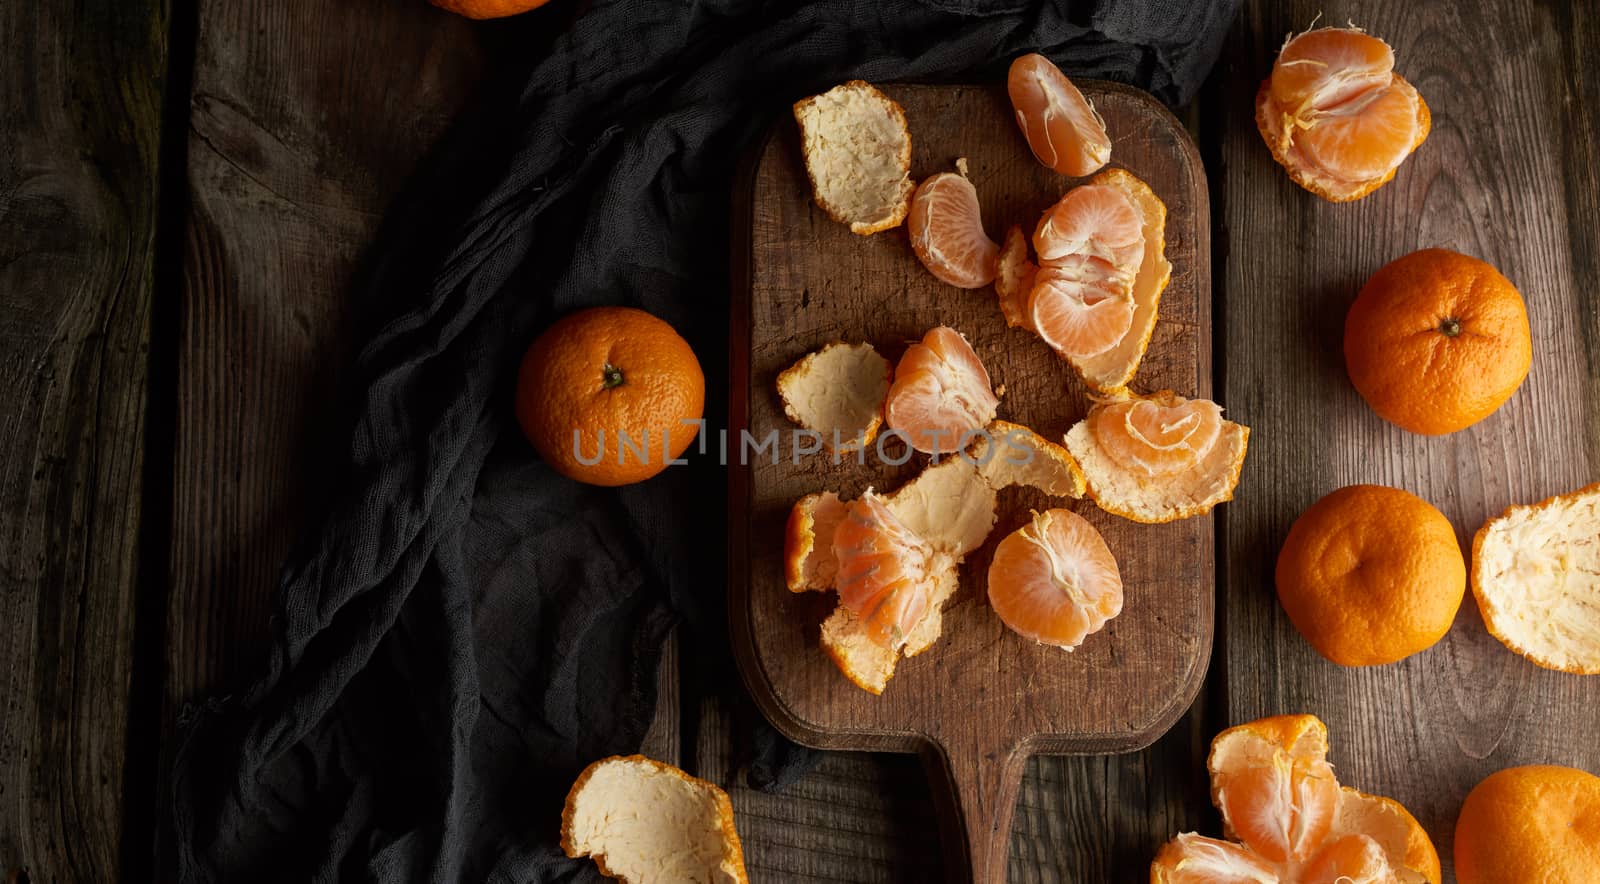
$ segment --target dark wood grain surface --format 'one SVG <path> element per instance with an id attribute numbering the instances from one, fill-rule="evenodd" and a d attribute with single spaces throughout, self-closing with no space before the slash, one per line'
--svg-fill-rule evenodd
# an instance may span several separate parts
<path id="1" fill-rule="evenodd" d="M 201 2 L 189 118 L 188 178 L 190 191 L 180 329 L 166 691 L 173 708 L 206 693 L 241 686 L 261 665 L 271 597 L 284 556 L 316 505 L 318 446 L 334 444 L 335 397 L 350 345 L 351 281 L 387 207 L 427 148 L 442 134 L 464 101 L 482 61 L 468 23 L 420 2 L 286 0 L 281 3 Z"/>
<path id="2" fill-rule="evenodd" d="M 148 347 L 154 283 L 163 79 L 166 59 L 166 5 L 152 0 L 87 0 L 79 5 L 10 3 L 0 6 L 0 264 L 0 876 L 25 875 L 33 881 L 110 881 L 122 870 L 126 783 L 149 769 L 127 764 L 137 603 Z"/>
<path id="3" fill-rule="evenodd" d="M 1487 774 L 1509 765 L 1548 761 L 1600 772 L 1600 680 L 1545 671 L 1508 651 L 1486 631 L 1469 593 L 1450 633 L 1435 648 L 1393 665 L 1345 669 L 1319 658 L 1298 635 L 1275 600 L 1272 573 L 1278 549 L 1295 515 L 1341 485 L 1368 482 L 1402 487 L 1433 503 L 1453 521 L 1465 550 L 1479 525 L 1508 506 L 1575 489 L 1600 477 L 1597 375 L 1600 300 L 1593 285 L 1596 213 L 1593 129 L 1595 74 L 1583 58 L 1596 29 L 1581 13 L 1512 3 L 1345 4 L 1336 11 L 1313 2 L 1253 5 L 1241 19 L 1217 75 L 1225 115 L 1222 188 L 1227 244 L 1223 391 L 1232 416 L 1254 428 L 1240 493 L 1223 520 L 1228 576 L 1224 611 L 1228 724 L 1284 712 L 1314 712 L 1331 728 L 1331 759 L 1345 784 L 1396 798 L 1412 810 L 1433 837 L 1449 876 L 1454 818 L 1467 791 Z M 1436 245 L 1487 259 L 1518 286 L 1527 303 L 1534 346 L 1533 369 L 1520 391 L 1499 411 L 1475 427 L 1444 437 L 1421 437 L 1389 425 L 1370 411 L 1346 378 L 1341 353 L 1344 314 L 1366 277 L 1393 258 Z M 1398 70 L 1418 87 L 1432 111 L 1432 134 L 1389 184 L 1356 204 L 1331 205 L 1297 188 L 1276 168 L 1251 122 L 1250 99 L 1285 34 L 1308 24 L 1322 10 L 1341 23 L 1348 18 L 1394 45 Z"/>
<path id="4" fill-rule="evenodd" d="M 256 671 L 280 558 L 315 505 L 317 450 L 334 424 L 332 398 L 351 338 L 350 283 L 387 207 L 472 89 L 488 41 L 504 34 L 506 55 L 534 52 L 515 23 L 475 27 L 416 2 L 88 2 L 71 6 L 14 3 L 0 9 L 0 234 L 0 809 L 0 875 L 21 882 L 147 879 L 156 751 L 136 733 L 201 694 L 237 688 Z M 1343 671 L 1312 655 L 1275 607 L 1269 569 L 1290 519 L 1324 491 L 1359 480 L 1401 485 L 1440 505 L 1465 537 L 1487 513 L 1593 480 L 1600 471 L 1600 271 L 1598 18 L 1582 4 L 1493 2 L 1319 5 L 1251 0 L 1199 105 L 1214 208 L 1218 398 L 1255 432 L 1238 501 L 1220 509 L 1218 644 L 1208 686 L 1188 715 L 1151 748 L 1125 756 L 1037 757 L 1029 763 L 1015 810 L 1008 880 L 1034 882 L 1142 881 L 1152 852 L 1176 830 L 1218 831 L 1198 765 L 1219 726 L 1274 711 L 1315 711 L 1333 728 L 1333 760 L 1349 783 L 1399 797 L 1419 813 L 1447 863 L 1459 798 L 1486 772 L 1523 761 L 1557 761 L 1599 771 L 1600 681 L 1536 670 L 1486 635 L 1469 601 L 1445 642 L 1417 658 L 1377 670 Z M 1527 296 L 1536 339 L 1533 375 L 1504 412 L 1443 441 L 1409 437 L 1373 418 L 1344 381 L 1337 343 L 1344 309 L 1367 274 L 1398 254 L 1426 245 L 1447 245 L 1496 262 Z M 942 873 L 929 781 L 913 756 L 836 752 L 787 790 L 768 794 L 743 786 L 725 710 L 671 684 L 649 746 L 729 786 L 756 881 L 926 881 Z M 1434 111 L 1434 134 L 1389 186 L 1356 205 L 1330 206 L 1297 189 L 1271 162 L 1249 119 L 1249 101 L 1278 44 L 1320 12 L 1338 24 L 1349 18 L 1388 39 Z M 170 594 L 156 665 L 141 676 L 133 664 Z M 170 228 L 175 273 L 163 289 L 158 242 Z M 158 144 L 188 143 L 172 168 L 158 169 Z M 140 679 L 165 682 L 136 709 Z M 180 199 L 157 199 L 157 178 L 175 184 Z M 163 106 L 164 82 L 188 83 L 194 83 Z"/>
<path id="5" fill-rule="evenodd" d="M 788 510 L 799 496 L 826 488 L 852 498 L 870 486 L 889 491 L 917 475 L 926 458 L 867 455 L 864 460 L 793 456 L 775 377 L 803 355 L 833 340 L 867 340 L 892 362 L 930 327 L 946 324 L 965 334 L 1003 394 L 999 415 L 1057 440 L 1089 410 L 1088 390 L 1036 335 L 1006 326 L 991 288 L 964 291 L 939 282 L 916 261 L 902 229 L 862 238 L 827 217 L 811 200 L 793 124 L 784 122 L 763 145 L 751 186 L 750 247 L 747 290 L 736 280 L 733 298 L 749 300 L 745 311 L 735 310 L 732 348 L 750 355 L 732 391 L 730 433 L 778 439 L 778 457 L 729 457 L 748 482 L 734 482 L 729 597 L 735 654 L 764 713 L 784 732 L 804 744 L 827 748 L 918 751 L 930 760 L 941 804 L 951 788 L 977 880 L 990 881 L 1003 872 L 1010 818 L 1026 760 L 1032 752 L 1109 753 L 1144 748 L 1182 714 L 1201 685 L 1210 651 L 1214 590 L 1212 518 L 1206 516 L 1152 527 L 1105 514 L 1085 500 L 1070 504 L 1097 527 L 1117 556 L 1128 598 L 1122 614 L 1071 654 L 1016 637 L 995 618 L 983 599 L 984 576 L 995 545 L 1036 511 L 1069 504 L 1029 489 L 1002 492 L 994 531 L 961 567 L 961 589 L 945 610 L 943 637 L 928 653 L 902 662 L 881 697 L 866 693 L 845 679 L 818 646 L 818 626 L 837 601 L 831 593 L 790 593 L 783 585 L 783 536 Z M 1090 81 L 1081 84 L 1118 141 L 1115 163 L 1141 177 L 1167 206 L 1166 255 L 1174 267 L 1154 336 L 1134 383 L 1139 388 L 1208 397 L 1211 383 L 1209 209 L 1201 160 L 1180 123 L 1148 95 L 1121 86 Z M 1013 223 L 1028 229 L 1075 182 L 1040 166 L 1015 127 L 1008 97 L 1000 88 L 888 86 L 884 90 L 903 106 L 913 134 L 912 175 L 925 178 L 965 156 L 991 233 L 999 235 Z"/>

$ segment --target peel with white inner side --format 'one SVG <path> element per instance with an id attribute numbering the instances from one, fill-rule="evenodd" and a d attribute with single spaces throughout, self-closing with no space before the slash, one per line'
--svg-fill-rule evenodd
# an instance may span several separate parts
<path id="1" fill-rule="evenodd" d="M 856 79 L 796 103 L 792 110 L 801 130 L 803 155 L 817 204 L 834 220 L 847 224 L 854 233 L 864 235 L 899 226 L 906 217 L 914 187 L 910 177 L 911 139 L 903 108 L 870 84 Z"/>
<path id="2" fill-rule="evenodd" d="M 1506 646 L 1544 667 L 1580 674 L 1600 674 L 1600 482 L 1531 506 L 1513 506 L 1481 527 L 1474 540 L 1471 584 L 1486 626 Z"/>
<path id="3" fill-rule="evenodd" d="M 841 604 L 824 622 L 821 631 L 822 648 L 852 683 L 876 695 L 882 692 L 901 656 L 911 657 L 929 648 L 942 632 L 942 607 L 956 592 L 958 567 L 968 553 L 983 543 L 996 519 L 996 493 L 967 459 L 957 456 L 930 467 L 902 487 L 879 498 L 905 529 L 915 534 L 931 551 L 927 562 L 929 602 L 925 616 L 903 635 L 903 644 L 897 647 L 881 647 L 870 638 L 860 618 Z M 831 573 L 838 565 L 821 560 L 832 557 L 831 544 L 819 536 L 805 536 L 806 519 L 792 512 L 785 552 L 786 570 L 814 574 Z M 795 506 L 814 508 L 821 496 L 804 498 Z M 809 525 L 814 529 L 818 522 L 813 516 Z"/>
<path id="4" fill-rule="evenodd" d="M 862 448 L 873 441 L 883 421 L 884 406 L 893 377 L 893 366 L 869 344 L 834 342 L 804 357 L 778 375 L 777 387 L 787 418 L 821 437 L 823 446 L 833 452 L 847 452 Z"/>
<path id="5" fill-rule="evenodd" d="M 1160 523 L 1207 513 L 1217 504 L 1231 499 L 1240 475 L 1248 443 L 1249 428 L 1223 419 L 1213 441 L 1184 465 L 1159 472 L 1130 468 L 1131 454 L 1108 450 L 1108 435 L 1116 428 L 1098 426 L 1112 411 L 1108 407 L 1141 398 L 1162 409 L 1179 409 L 1190 401 L 1168 391 L 1162 391 L 1144 398 L 1125 393 L 1095 405 L 1086 419 L 1073 426 L 1066 436 L 1066 446 L 1084 472 L 1089 495 L 1103 510 L 1142 523 Z M 1147 444 L 1149 458 L 1160 456 L 1161 450 L 1153 440 L 1128 430 L 1123 445 Z"/>
<path id="6" fill-rule="evenodd" d="M 673 881 L 697 884 L 748 884 L 740 842 L 735 830 L 731 802 L 723 790 L 669 765 L 639 755 L 610 757 L 593 763 L 581 773 L 568 794 L 562 816 L 561 845 L 569 857 L 592 856 L 603 874 L 633 884 Z"/>

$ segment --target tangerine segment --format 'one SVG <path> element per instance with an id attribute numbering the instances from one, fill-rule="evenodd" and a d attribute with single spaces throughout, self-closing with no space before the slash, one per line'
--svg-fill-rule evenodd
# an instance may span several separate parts
<path id="1" fill-rule="evenodd" d="M 911 344 L 897 365 L 886 403 L 886 419 L 889 426 L 905 435 L 913 448 L 924 453 L 953 452 L 971 441 L 967 435 L 984 427 L 994 418 L 999 400 L 993 391 L 989 375 L 971 346 L 961 334 L 948 327 L 940 326 L 928 331 L 920 343 Z"/>
<path id="2" fill-rule="evenodd" d="M 1031 53 L 1018 58 L 1010 66 L 1007 85 L 1018 123 L 1032 151 L 1040 163 L 1062 174 L 1076 177 L 1089 175 L 1104 166 L 1110 159 L 1111 143 L 1103 121 L 1091 104 L 1056 65 L 1042 55 Z"/>
<path id="3" fill-rule="evenodd" d="M 1303 861 L 1311 856 L 1331 829 L 1340 799 L 1339 785 L 1328 762 L 1320 760 L 1291 759 L 1286 752 L 1280 751 L 1266 764 L 1235 771 L 1214 771 L 1218 802 L 1228 832 L 1263 856 L 1276 862 Z"/>
<path id="4" fill-rule="evenodd" d="M 870 491 L 851 503 L 833 535 L 833 549 L 837 567 L 835 581 L 842 605 L 862 619 L 868 638 L 883 648 L 898 648 L 930 609 L 932 578 L 930 563 L 933 553 L 925 541 L 903 525 L 875 493 Z"/>
<path id="5" fill-rule="evenodd" d="M 1132 399 L 1109 403 L 1090 417 L 1090 426 L 1097 442 L 1121 467 L 1146 476 L 1162 476 L 1179 472 L 1199 462 L 1214 446 L 1224 424 L 1221 406 L 1207 400 L 1180 400 L 1175 395 L 1168 400 Z"/>
<path id="6" fill-rule="evenodd" d="M 1163 846 L 1152 865 L 1151 884 L 1278 884 L 1282 881 L 1275 866 L 1253 853 L 1248 847 L 1226 841 L 1204 837 L 1194 833 L 1180 834 Z"/>
<path id="7" fill-rule="evenodd" d="M 919 260 L 935 277 L 951 285 L 967 289 L 983 287 L 994 281 L 999 248 L 983 229 L 976 189 L 964 175 L 946 172 L 933 175 L 918 186 L 912 199 L 908 220 L 912 247 Z"/>
<path id="8" fill-rule="evenodd" d="M 1033 289 L 1038 267 L 1029 257 L 1028 240 L 1019 226 L 1013 225 L 1007 232 L 998 257 L 996 277 L 994 283 L 1002 314 L 1009 327 L 1018 327 L 1034 330 L 1028 310 L 1029 297 Z"/>
<path id="9" fill-rule="evenodd" d="M 1116 187 L 1098 184 L 1087 184 L 1071 189 L 1042 216 L 1033 236 L 1033 244 L 1041 265 L 1052 265 L 1072 257 L 1097 257 L 1131 277 L 1137 269 L 1143 256 L 1143 218 L 1128 196 Z"/>
<path id="10" fill-rule="evenodd" d="M 1054 509 L 1034 514 L 1032 522 L 1007 536 L 996 548 L 988 573 L 988 598 L 997 615 L 1012 631 L 1034 641 L 1071 650 L 1121 612 L 1123 599 L 1122 584 L 1117 563 L 1101 535 L 1086 519 L 1067 509 Z"/>
<path id="11" fill-rule="evenodd" d="M 1270 76 L 1271 98 L 1280 107 L 1291 110 L 1301 110 L 1313 107 L 1330 107 L 1370 89 L 1389 85 L 1394 63 L 1394 53 L 1386 42 L 1354 28 L 1324 28 L 1310 30 L 1290 37 L 1281 48 Z"/>
<path id="12" fill-rule="evenodd" d="M 1401 878 L 1398 871 L 1391 865 L 1382 847 L 1371 837 L 1357 832 L 1331 840 L 1302 870 L 1298 878 L 1299 884 L 1401 884 L 1408 880 L 1422 880 L 1420 876 Z"/>
<path id="13" fill-rule="evenodd" d="M 1069 357 L 1088 357 L 1110 350 L 1126 335 L 1133 324 L 1135 305 L 1131 299 L 1119 296 L 1103 283 L 1085 281 L 1055 267 L 1045 267 L 1038 272 L 1029 300 L 1029 321 L 1042 339 L 1060 354 Z"/>
<path id="14" fill-rule="evenodd" d="M 1418 130 L 1417 93 L 1408 83 L 1370 90 L 1340 105 L 1308 114 L 1309 125 L 1297 140 L 1303 155 L 1321 171 L 1331 176 L 1351 180 L 1368 180 L 1386 175 L 1400 164 L 1411 151 Z"/>
<path id="15" fill-rule="evenodd" d="M 1329 838 L 1337 838 L 1349 832 L 1360 832 L 1376 842 L 1401 880 L 1438 883 L 1441 879 L 1441 868 L 1437 853 L 1427 833 L 1417 821 L 1402 805 L 1386 797 L 1369 795 L 1347 786 L 1342 786 L 1338 814 Z"/>

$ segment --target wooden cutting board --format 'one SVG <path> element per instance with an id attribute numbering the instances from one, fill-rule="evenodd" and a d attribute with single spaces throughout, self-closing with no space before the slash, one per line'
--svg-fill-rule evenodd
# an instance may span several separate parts
<path id="1" fill-rule="evenodd" d="M 941 803 L 953 879 L 1004 881 L 1010 822 L 1025 762 L 1031 753 L 1096 754 L 1134 751 L 1153 742 L 1187 710 L 1203 680 L 1212 644 L 1215 579 L 1212 516 L 1149 527 L 1103 513 L 1088 501 L 1060 501 L 1029 489 L 1005 489 L 992 536 L 962 566 L 960 591 L 947 609 L 941 642 L 920 656 L 903 661 L 881 697 L 848 683 L 818 646 L 819 625 L 837 603 L 834 592 L 791 594 L 783 584 L 784 523 L 795 499 L 825 488 L 853 498 L 869 487 L 891 491 L 922 469 L 921 454 L 899 467 L 870 456 L 837 464 L 826 454 L 796 457 L 774 382 L 779 371 L 832 340 L 869 341 L 891 362 L 933 325 L 948 324 L 965 334 L 1003 392 L 998 415 L 1059 440 L 1090 404 L 1073 371 L 1032 334 L 1005 326 L 992 289 L 962 290 L 938 282 L 916 261 L 903 228 L 861 238 L 827 217 L 811 200 L 793 121 L 785 118 L 758 147 L 735 194 L 730 425 L 730 624 L 735 654 L 750 692 L 776 728 L 799 743 L 819 748 L 915 752 L 925 757 Z M 1188 396 L 1211 396 L 1210 258 L 1208 190 L 1198 152 L 1179 122 L 1149 94 L 1093 80 L 1083 85 L 1114 138 L 1113 161 L 1146 181 L 1169 208 L 1165 246 L 1174 269 L 1151 345 L 1133 385 L 1141 391 L 1169 388 Z M 1027 521 L 1030 510 L 1069 505 L 1098 527 L 1119 561 L 1126 591 L 1123 613 L 1072 653 L 1028 642 L 1006 629 L 986 604 L 985 576 L 995 544 Z M 913 175 L 922 179 L 966 156 L 989 234 L 999 242 L 1010 224 L 1032 225 L 1075 181 L 1046 170 L 1031 156 L 999 86 L 889 86 L 883 90 L 905 107 L 914 143 Z M 738 457 L 743 430 L 759 441 L 776 432 L 778 450 Z"/>

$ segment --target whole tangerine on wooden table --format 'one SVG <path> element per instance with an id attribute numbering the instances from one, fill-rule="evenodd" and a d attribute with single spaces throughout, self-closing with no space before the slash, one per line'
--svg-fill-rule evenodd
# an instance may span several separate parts
<path id="1" fill-rule="evenodd" d="M 1491 775 L 1467 794 L 1456 823 L 1454 852 L 1458 884 L 1500 884 L 1504 882 L 1544 882 L 1548 884 L 1577 884 L 1594 881 L 1600 873 L 1600 777 L 1578 769 L 1552 765 L 1531 765 L 1505 769 Z"/>
<path id="2" fill-rule="evenodd" d="M 1320 655 L 1345 667 L 1389 664 L 1431 647 L 1448 632 L 1466 592 L 1466 566 L 1451 523 L 1433 506 L 1406 491 L 1377 485 L 1353 485 L 1334 491 L 1308 508 L 1293 524 L 1277 561 L 1275 579 L 1280 602 L 1296 628 Z"/>
<path id="3" fill-rule="evenodd" d="M 697 421 L 704 415 L 704 375 L 690 345 L 666 322 L 639 309 L 612 306 L 585 309 L 561 318 L 535 340 L 522 361 L 516 393 L 516 412 L 522 430 L 543 459 L 556 471 L 577 481 L 604 486 L 631 484 L 655 476 L 686 450 L 698 433 Z"/>
<path id="4" fill-rule="evenodd" d="M 1488 262 L 1449 250 L 1434 248 L 1410 253 L 1381 268 L 1369 279 L 1347 313 L 1344 347 L 1348 375 L 1359 393 L 1381 417 L 1402 428 L 1419 434 L 1440 435 L 1455 432 L 1483 420 L 1507 401 L 1527 377 L 1532 357 L 1531 334 L 1524 301 L 1514 285 Z"/>

